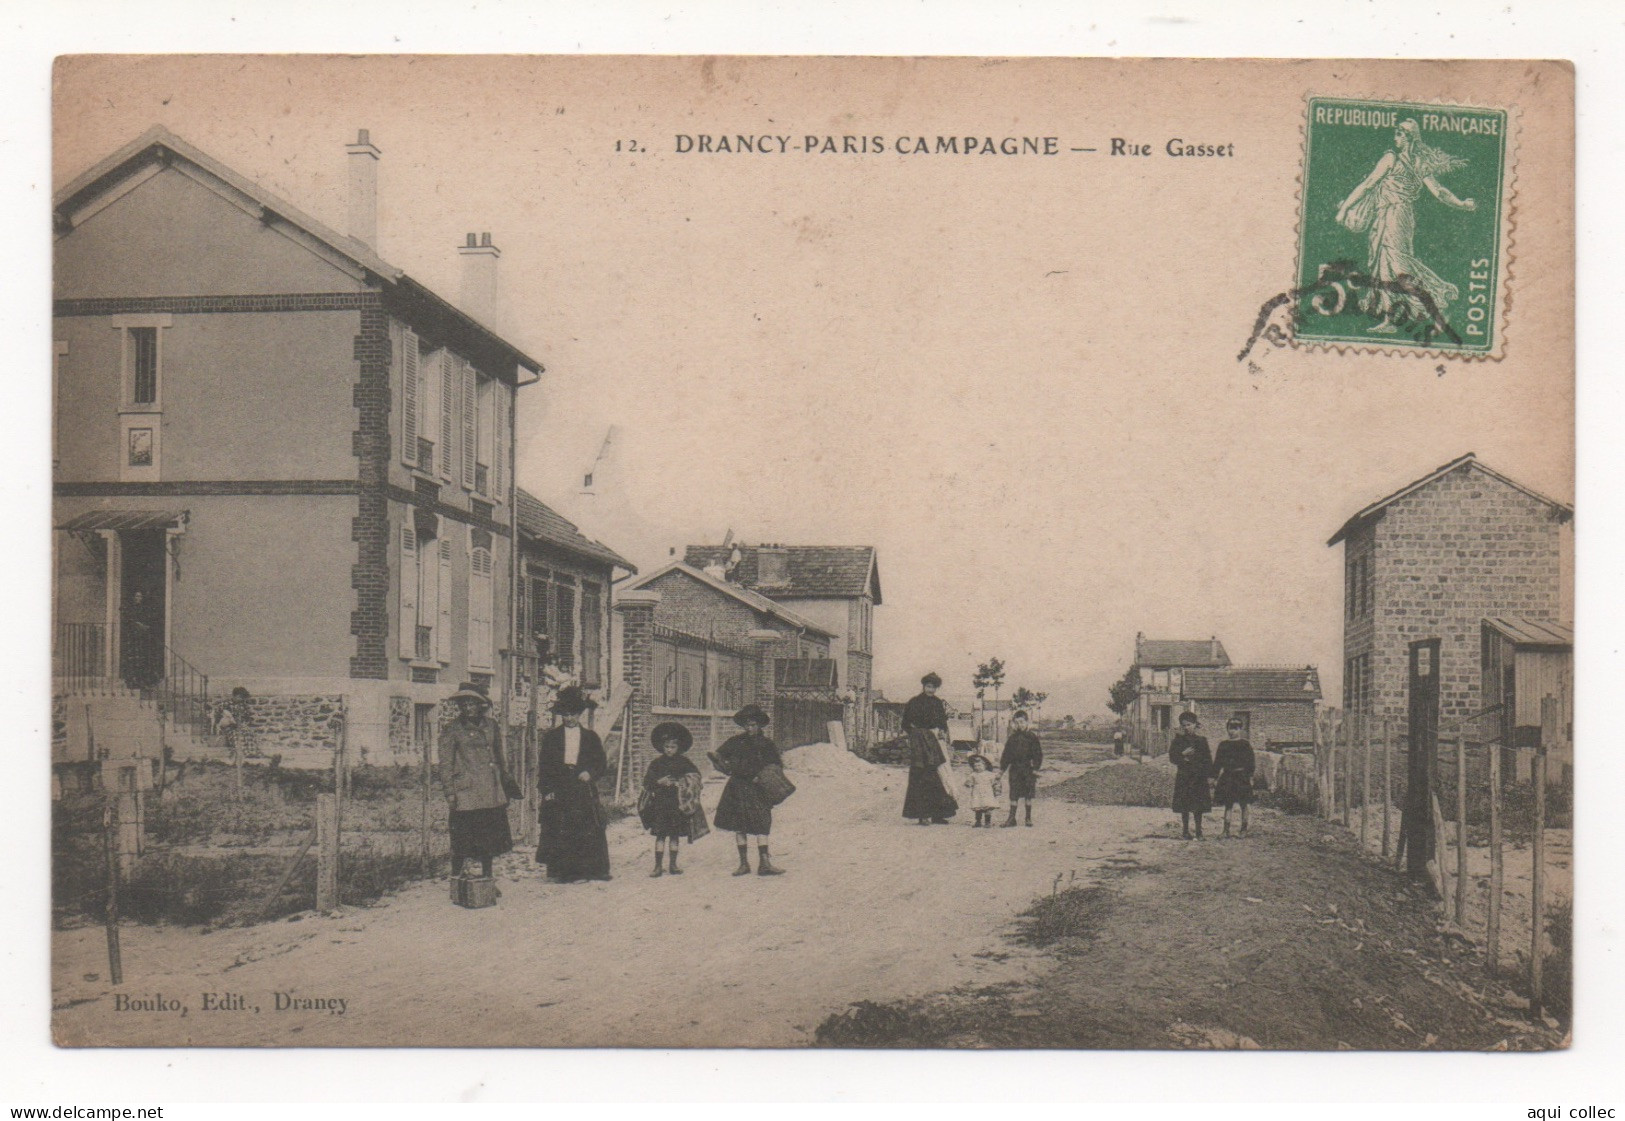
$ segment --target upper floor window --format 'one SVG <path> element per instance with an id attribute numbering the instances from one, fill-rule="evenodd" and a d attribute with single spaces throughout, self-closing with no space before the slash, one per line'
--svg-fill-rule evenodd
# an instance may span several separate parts
<path id="1" fill-rule="evenodd" d="M 123 315 L 112 317 L 112 325 L 122 334 L 121 361 L 122 384 L 121 407 L 127 411 L 157 411 L 162 405 L 162 329 L 172 326 L 172 316 L 167 314 L 154 315 Z"/>

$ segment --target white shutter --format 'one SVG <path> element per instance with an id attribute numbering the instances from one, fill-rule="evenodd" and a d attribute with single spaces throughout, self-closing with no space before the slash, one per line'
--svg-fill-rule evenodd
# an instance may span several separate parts
<path id="1" fill-rule="evenodd" d="M 439 601 L 439 574 L 437 540 L 431 540 L 419 546 L 419 560 L 418 625 L 432 628 L 428 650 L 430 657 L 434 656 L 437 638 L 433 630 L 437 625 L 440 612 Z"/>
<path id="2" fill-rule="evenodd" d="M 484 548 L 473 548 L 470 555 L 469 600 L 469 640 L 468 661 L 470 671 L 492 672 L 492 626 L 493 604 L 492 559 L 491 550 Z"/>
<path id="3" fill-rule="evenodd" d="M 420 412 L 421 404 L 418 338 L 411 329 L 403 329 L 402 348 L 402 461 L 409 466 L 417 466 L 418 441 L 420 433 Z"/>
<path id="4" fill-rule="evenodd" d="M 476 396 L 476 374 L 473 367 L 461 361 L 462 401 L 462 486 L 472 492 L 476 484 L 476 455 L 478 438 Z"/>
<path id="5" fill-rule="evenodd" d="M 490 469 L 490 494 L 497 503 L 505 500 L 505 491 L 503 485 L 505 460 L 506 410 L 507 398 L 505 385 L 498 380 L 492 380 L 494 422 L 491 442 L 492 458 Z"/>
<path id="6" fill-rule="evenodd" d="M 398 577 L 399 589 L 399 655 L 409 659 L 415 657 L 418 614 L 419 573 L 418 544 L 415 529 L 411 523 L 411 514 L 408 510 L 407 522 L 400 530 Z"/>
<path id="7" fill-rule="evenodd" d="M 440 477 L 448 483 L 454 480 L 454 467 L 453 450 L 456 407 L 458 395 L 455 378 L 455 367 L 452 353 L 447 349 L 441 349 L 438 372 L 440 389 Z"/>
<path id="8" fill-rule="evenodd" d="M 443 533 L 438 543 L 438 617 L 435 636 L 435 648 L 437 660 L 448 665 L 452 659 L 452 546 L 449 535 Z"/>

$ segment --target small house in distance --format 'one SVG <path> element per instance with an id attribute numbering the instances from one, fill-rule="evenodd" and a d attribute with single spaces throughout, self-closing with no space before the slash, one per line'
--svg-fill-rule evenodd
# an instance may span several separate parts
<path id="1" fill-rule="evenodd" d="M 1190 668 L 1183 673 L 1183 696 L 1186 708 L 1198 714 L 1211 741 L 1223 738 L 1229 720 L 1240 719 L 1243 725 L 1242 736 L 1256 748 L 1279 752 L 1313 746 L 1315 714 L 1322 695 L 1316 668 L 1311 666 L 1232 666 L 1214 669 Z"/>
<path id="2" fill-rule="evenodd" d="M 1132 671 L 1138 682 L 1138 695 L 1128 714 L 1134 742 L 1139 751 L 1154 753 L 1164 748 L 1183 695 L 1183 676 L 1188 669 L 1214 669 L 1229 666 L 1232 662 L 1222 643 L 1214 636 L 1207 640 L 1175 640 L 1147 639 L 1143 632 L 1136 635 L 1133 667 Z"/>

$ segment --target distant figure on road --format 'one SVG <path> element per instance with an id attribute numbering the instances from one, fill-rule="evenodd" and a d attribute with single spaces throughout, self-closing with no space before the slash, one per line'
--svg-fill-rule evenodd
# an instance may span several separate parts
<path id="1" fill-rule="evenodd" d="M 1119 727 L 1113 733 L 1114 756 L 1121 757 L 1125 754 L 1125 742 L 1126 736 L 1123 728 Z"/>
<path id="2" fill-rule="evenodd" d="M 564 721 L 544 734 L 538 749 L 538 786 L 542 799 L 539 815 L 541 837 L 537 854 L 538 863 L 546 864 L 548 879 L 559 884 L 611 879 L 605 827 L 607 821 L 595 783 L 609 768 L 600 737 L 592 729 L 581 726 L 581 715 L 597 705 L 578 686 L 566 686 L 560 690 L 550 710 Z"/>
<path id="3" fill-rule="evenodd" d="M 1229 836 L 1231 832 L 1231 809 L 1233 804 L 1240 804 L 1240 835 L 1246 835 L 1248 826 L 1248 808 L 1252 799 L 1252 782 L 1255 769 L 1255 756 L 1250 742 L 1242 737 L 1243 721 L 1233 718 L 1227 724 L 1227 739 L 1221 742 L 1216 751 L 1213 770 L 1216 778 L 1214 800 L 1223 807 L 1223 836 Z"/>
<path id="4" fill-rule="evenodd" d="M 1181 815 L 1183 839 L 1191 839 L 1191 816 L 1195 815 L 1195 838 L 1203 839 L 1202 817 L 1212 809 L 1209 779 L 1212 768 L 1212 755 L 1206 738 L 1193 730 L 1201 725 L 1199 719 L 1194 712 L 1183 712 L 1179 717 L 1179 731 L 1170 742 L 1169 757 L 1177 769 L 1172 804 L 1172 809 Z"/>
<path id="5" fill-rule="evenodd" d="M 686 835 L 692 842 L 709 831 L 699 799 L 702 780 L 699 769 L 685 757 L 693 742 L 692 733 L 680 722 L 663 722 L 654 728 L 651 741 L 659 754 L 651 761 L 644 777 L 638 805 L 640 820 L 655 839 L 655 857 L 652 878 L 666 875 L 663 860 L 669 848 L 669 870 L 672 875 L 682 874 L 678 861 L 680 842 Z"/>
<path id="6" fill-rule="evenodd" d="M 1043 760 L 1041 745 L 1038 736 L 1028 729 L 1028 714 L 1022 710 L 1012 714 L 1010 732 L 1000 760 L 1000 769 L 1008 785 L 1009 815 L 1001 827 L 1016 827 L 1018 801 L 1025 801 L 1025 826 L 1033 826 L 1032 800 L 1036 795 L 1037 772 L 1041 769 Z"/>
<path id="7" fill-rule="evenodd" d="M 945 824 L 957 812 L 958 804 L 944 784 L 940 768 L 947 762 L 952 749 L 948 726 L 946 705 L 935 695 L 942 682 L 940 676 L 933 672 L 921 677 L 922 691 L 906 704 L 902 720 L 903 729 L 909 740 L 910 771 L 902 813 L 904 817 L 916 819 L 920 825 Z"/>
<path id="8" fill-rule="evenodd" d="M 782 766 L 782 758 L 774 742 L 764 734 L 770 717 L 756 704 L 747 704 L 734 715 L 734 722 L 746 730 L 726 741 L 712 756 L 714 763 L 729 778 L 717 806 L 713 821 L 717 829 L 736 833 L 739 862 L 733 876 L 749 875 L 748 851 L 750 839 L 756 838 L 759 853 L 758 876 L 776 876 L 784 872 L 771 863 L 768 838 L 772 824 L 772 802 L 755 779 L 763 768 L 771 765 Z"/>

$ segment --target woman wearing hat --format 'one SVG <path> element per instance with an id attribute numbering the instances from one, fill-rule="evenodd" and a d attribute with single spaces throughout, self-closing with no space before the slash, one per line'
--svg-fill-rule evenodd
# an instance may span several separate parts
<path id="1" fill-rule="evenodd" d="M 746 730 L 726 740 L 713 756 L 718 768 L 729 776 L 713 819 L 717 829 L 735 832 L 740 862 L 733 875 L 749 875 L 748 853 L 750 838 L 756 838 L 759 854 L 758 875 L 773 876 L 783 873 L 771 863 L 768 840 L 772 823 L 772 804 L 754 778 L 767 765 L 783 765 L 777 746 L 764 734 L 770 718 L 758 705 L 748 704 L 735 713 L 734 722 Z"/>
<path id="2" fill-rule="evenodd" d="M 508 799 L 521 791 L 506 769 L 499 728 L 487 715 L 490 702 L 472 683 L 464 682 L 448 701 L 456 710 L 455 718 L 443 727 L 439 737 L 440 780 L 449 802 L 449 825 L 453 876 L 461 875 L 467 858 L 481 861 L 483 877 L 491 878 L 493 858 L 513 849 L 507 811 Z"/>
<path id="3" fill-rule="evenodd" d="M 646 771 L 639 803 L 640 820 L 655 839 L 655 861 L 651 877 L 664 876 L 663 860 L 669 848 L 669 872 L 674 875 L 681 875 L 678 859 L 680 840 L 686 836 L 692 841 L 709 831 L 699 799 L 702 780 L 698 769 L 686 756 L 694 741 L 691 732 L 679 722 L 664 722 L 654 728 L 651 739 L 658 753 Z"/>
<path id="4" fill-rule="evenodd" d="M 957 812 L 958 804 L 944 783 L 940 769 L 949 759 L 951 748 L 945 703 L 935 695 L 941 683 L 941 677 L 933 672 L 921 677 L 922 692 L 906 704 L 902 719 L 902 727 L 909 740 L 910 770 L 902 813 L 904 817 L 916 819 L 920 825 L 945 824 Z"/>
<path id="5" fill-rule="evenodd" d="M 1179 715 L 1179 731 L 1170 741 L 1169 758 L 1176 768 L 1172 809 L 1181 815 L 1183 838 L 1191 839 L 1191 816 L 1195 816 L 1195 838 L 1203 839 L 1202 816 L 1213 809 L 1209 781 L 1212 765 L 1212 756 L 1207 739 L 1195 731 L 1201 724 L 1195 712 L 1186 711 Z"/>
<path id="6" fill-rule="evenodd" d="M 580 715 L 597 705 L 577 686 L 568 686 L 560 690 L 550 710 L 564 721 L 544 734 L 538 749 L 538 785 L 542 800 L 539 816 L 541 837 L 536 860 L 546 865 L 549 881 L 565 883 L 610 879 L 610 865 L 605 831 L 606 821 L 595 783 L 609 768 L 600 737 L 592 729 L 581 727 Z"/>

